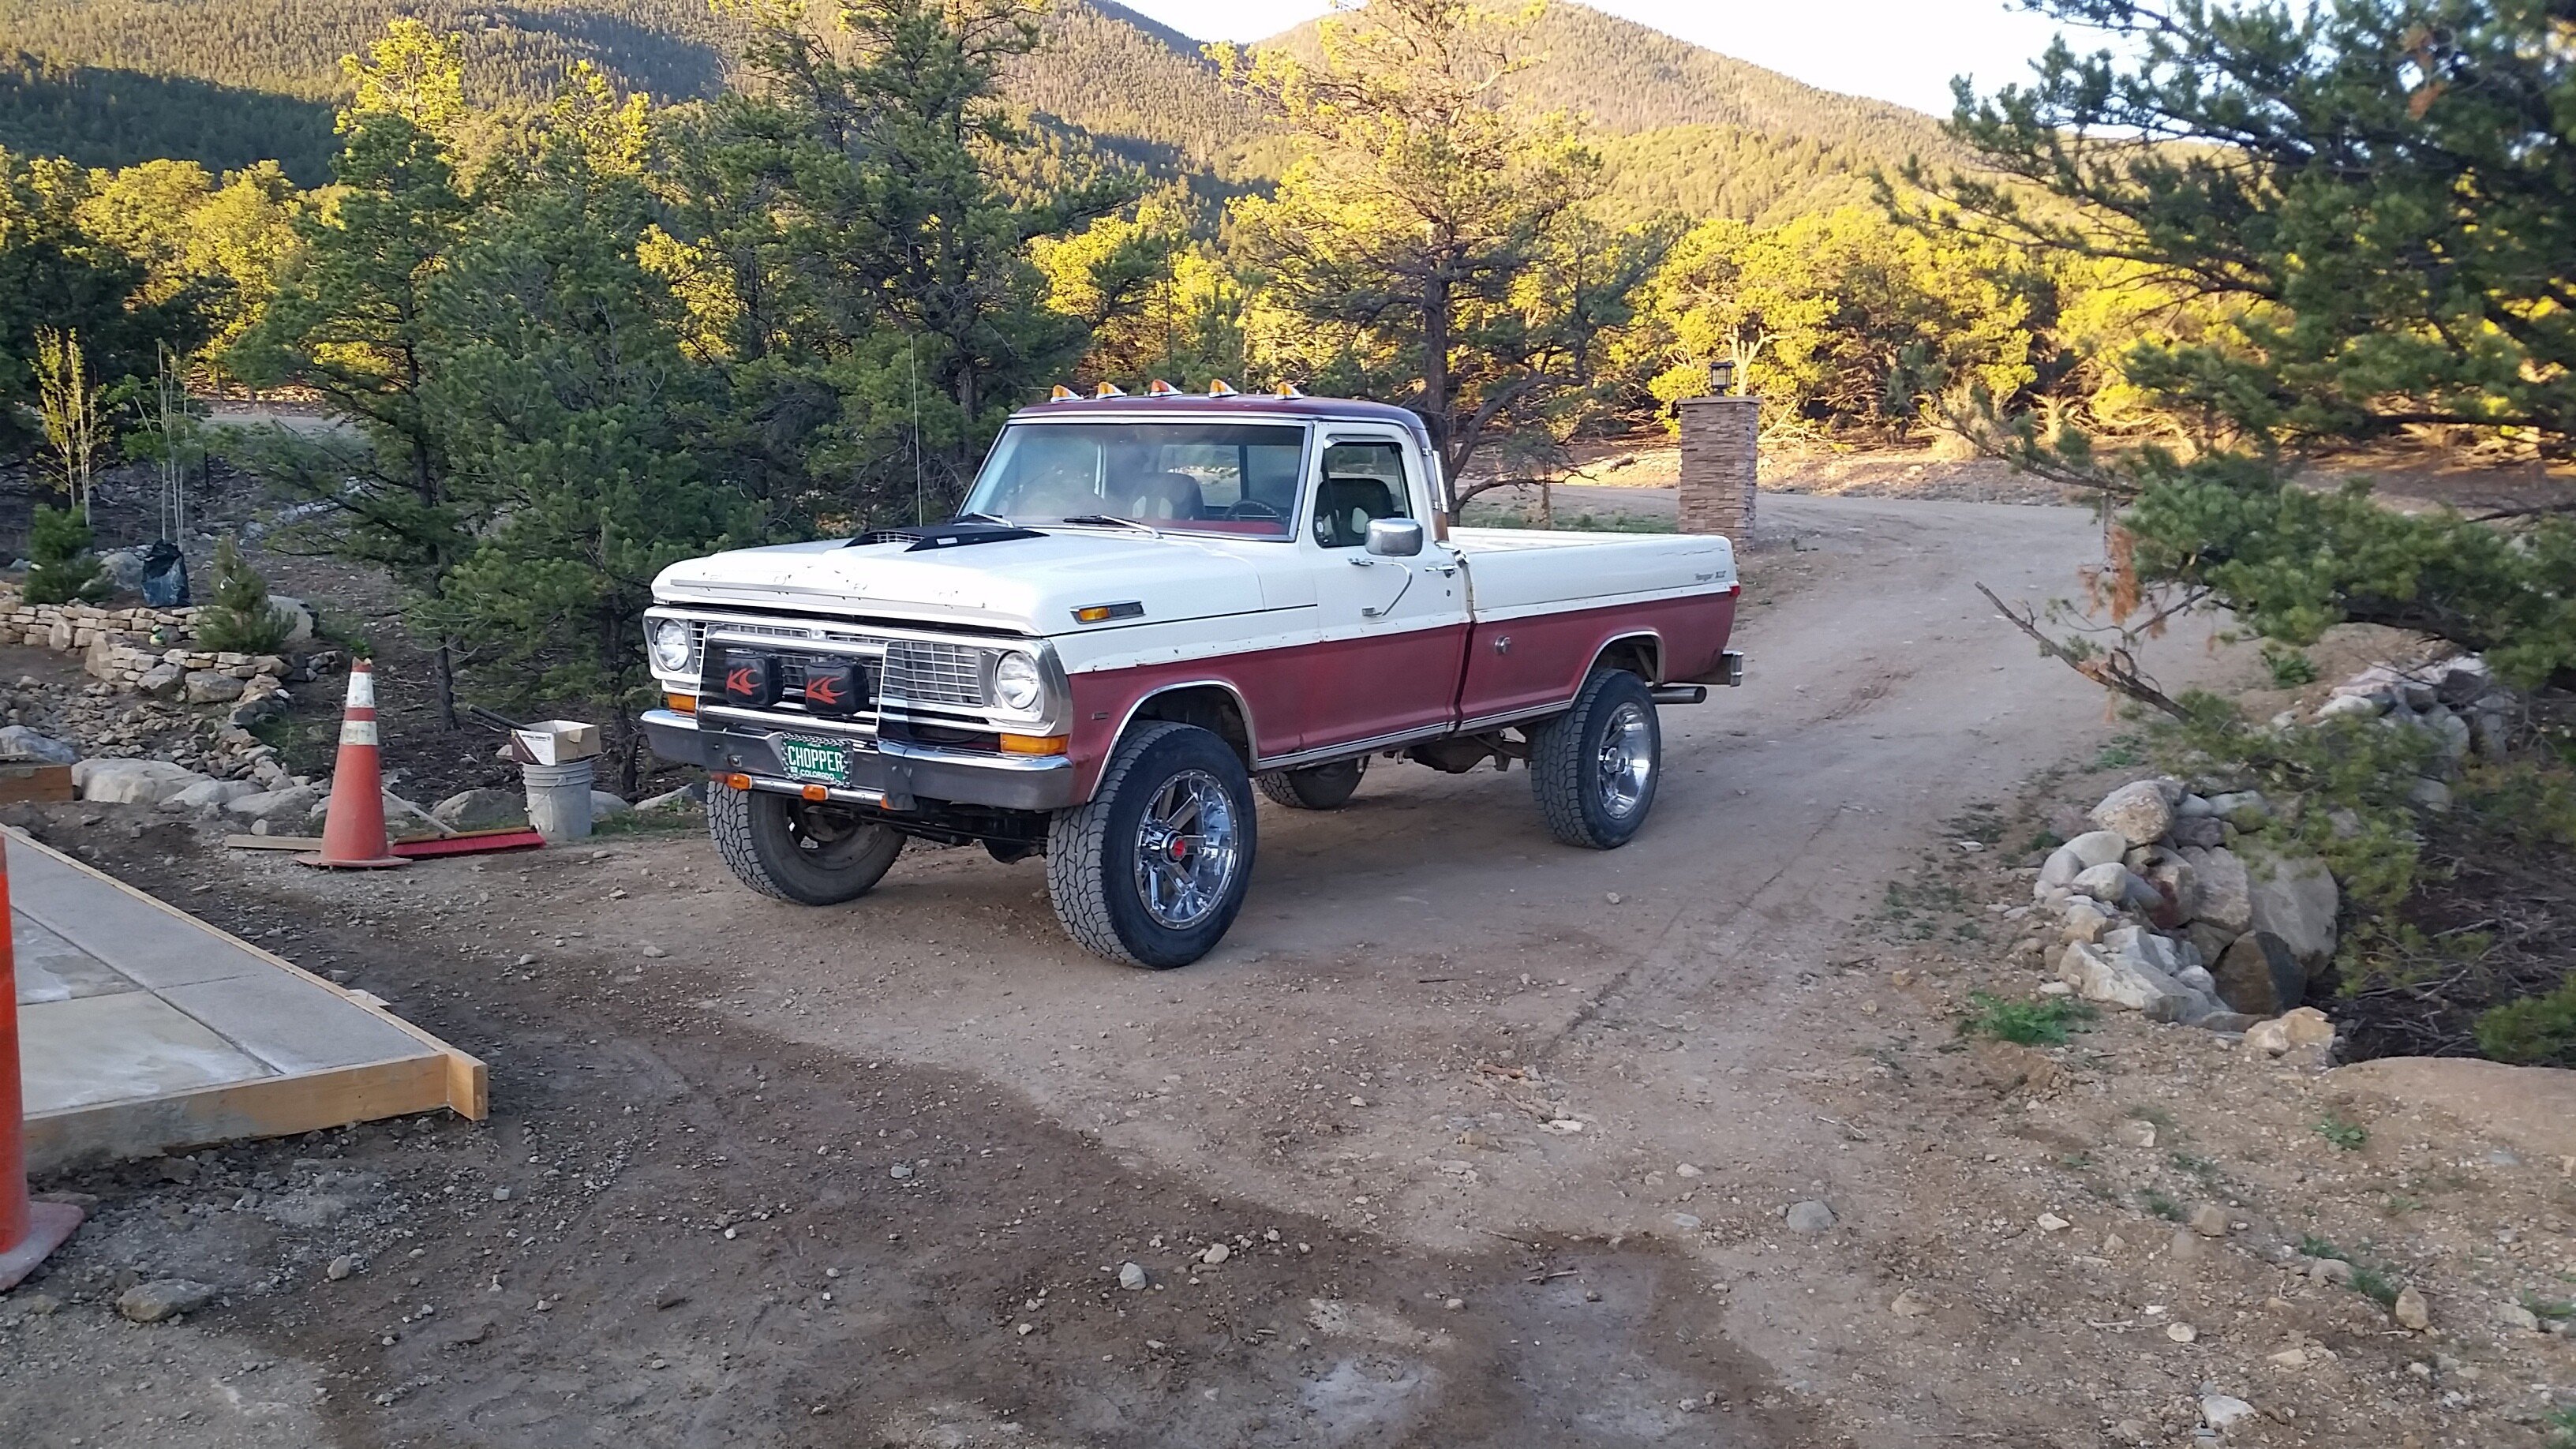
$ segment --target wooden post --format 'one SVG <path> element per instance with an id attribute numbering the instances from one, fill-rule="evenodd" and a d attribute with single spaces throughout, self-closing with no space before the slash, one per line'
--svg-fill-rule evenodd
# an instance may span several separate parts
<path id="1" fill-rule="evenodd" d="M 1678 492 L 1679 529 L 1683 533 L 1724 535 L 1739 543 L 1748 542 L 1755 525 L 1757 463 L 1758 399 L 1746 396 L 1714 396 L 1679 400 L 1681 465 Z"/>

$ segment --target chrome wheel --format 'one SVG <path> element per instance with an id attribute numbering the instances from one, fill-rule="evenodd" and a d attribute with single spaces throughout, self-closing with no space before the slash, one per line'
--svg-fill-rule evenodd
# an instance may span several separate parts
<path id="1" fill-rule="evenodd" d="M 1606 725 L 1596 761 L 1596 781 L 1602 808 L 1614 818 L 1624 818 L 1636 811 L 1649 792 L 1656 761 L 1651 726 L 1644 707 L 1628 701 L 1617 708 Z"/>
<path id="2" fill-rule="evenodd" d="M 1191 768 L 1169 778 L 1154 795 L 1138 822 L 1134 872 L 1139 899 L 1158 926 L 1186 930 L 1208 917 L 1225 900 L 1241 860 L 1241 836 L 1232 799 L 1221 781 L 1206 771 Z"/>

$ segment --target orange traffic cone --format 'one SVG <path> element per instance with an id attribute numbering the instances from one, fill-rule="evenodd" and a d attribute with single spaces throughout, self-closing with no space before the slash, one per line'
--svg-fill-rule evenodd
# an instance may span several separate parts
<path id="1" fill-rule="evenodd" d="M 76 1205 L 30 1201 L 24 1174 L 23 1108 L 14 972 L 14 952 L 9 930 L 5 852 L 0 852 L 0 1293 L 14 1287 L 70 1236 L 84 1216 Z"/>
<path id="2" fill-rule="evenodd" d="M 321 852 L 296 858 L 306 865 L 336 868 L 388 868 L 406 865 L 410 861 L 392 853 L 385 821 L 378 732 L 370 661 L 361 658 L 353 662 Z"/>

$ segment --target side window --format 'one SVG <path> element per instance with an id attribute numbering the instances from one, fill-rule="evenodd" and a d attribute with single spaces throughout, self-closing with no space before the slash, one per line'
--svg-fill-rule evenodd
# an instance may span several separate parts
<path id="1" fill-rule="evenodd" d="M 1392 441 L 1337 441 L 1328 443 L 1322 453 L 1322 475 L 1317 492 L 1312 536 L 1325 548 L 1355 548 L 1365 546 L 1369 523 L 1380 518 L 1412 518 L 1410 492 L 1406 485 L 1402 445 Z"/>

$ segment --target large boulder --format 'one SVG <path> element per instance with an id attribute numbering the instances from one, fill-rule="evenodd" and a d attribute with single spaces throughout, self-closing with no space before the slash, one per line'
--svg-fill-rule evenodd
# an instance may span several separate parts
<path id="1" fill-rule="evenodd" d="M 303 785 L 239 796 L 223 804 L 224 814 L 255 824 L 267 824 L 271 833 L 291 833 L 301 828 L 311 814 L 324 803 L 325 793 L 320 785 Z"/>
<path id="2" fill-rule="evenodd" d="M 12 725 L 0 729 L 0 761 L 63 764 L 75 763 L 79 758 L 79 751 L 75 746 L 21 725 Z"/>
<path id="3" fill-rule="evenodd" d="M 2309 973 L 2280 938 L 2259 930 L 2238 937 L 2219 959 L 2213 975 L 2218 996 L 2236 1010 L 2268 1018 L 2301 1006 Z"/>
<path id="4" fill-rule="evenodd" d="M 188 788 L 209 778 L 167 761 L 132 759 L 97 759 L 80 761 L 73 766 L 74 785 L 80 799 L 104 803 L 125 803 L 155 806 Z"/>
<path id="5" fill-rule="evenodd" d="M 433 819 L 451 829 L 465 831 L 526 825 L 528 817 L 524 796 L 518 792 L 499 789 L 479 788 L 461 792 L 439 801 L 429 812 Z"/>
<path id="6" fill-rule="evenodd" d="M 245 689 L 245 682 L 220 672 L 208 670 L 188 673 L 184 680 L 184 700 L 191 704 L 229 703 L 241 697 Z"/>
<path id="7" fill-rule="evenodd" d="M 2138 1010 L 2159 1021 L 2187 1021 L 2202 1014 L 2215 1003 L 2133 954 L 2123 955 L 2102 946 L 2070 942 L 2059 955 L 2059 977 L 2086 1000 Z"/>
<path id="8" fill-rule="evenodd" d="M 177 697 L 185 687 L 187 672 L 183 667 L 166 661 L 146 671 L 135 683 L 135 688 L 147 696 L 166 699 Z"/>
<path id="9" fill-rule="evenodd" d="M 2056 848 L 2043 864 L 2039 878 L 2040 885 L 2050 887 L 2066 887 L 2083 869 L 2120 860 L 2129 848 L 2129 842 L 2114 831 L 2093 831 L 2079 835 Z"/>
<path id="10" fill-rule="evenodd" d="M 257 787 L 246 781 L 206 779 L 177 792 L 160 802 L 161 810 L 200 813 L 219 812 L 232 801 L 257 792 Z"/>
<path id="11" fill-rule="evenodd" d="M 2165 904 L 2165 898 L 2156 888 L 2116 861 L 2090 867 L 2081 872 L 2069 883 L 2072 890 L 2116 908 L 2126 907 L 2146 911 L 2157 910 Z"/>
<path id="12" fill-rule="evenodd" d="M 2191 869 L 2192 890 L 2186 901 L 2186 912 L 2191 920 L 2205 922 L 2232 935 L 2240 935 L 2252 926 L 2252 887 L 2249 872 L 2242 858 L 2226 848 L 2185 847 L 2180 853 Z"/>
<path id="13" fill-rule="evenodd" d="M 2249 865 L 2249 929 L 2271 932 L 2312 972 L 2323 967 L 2335 952 L 2339 892 L 2331 873 L 2322 860 L 2311 857 L 2278 857 Z"/>
<path id="14" fill-rule="evenodd" d="M 268 600 L 273 609 L 288 616 L 290 628 L 287 637 L 282 641 L 283 647 L 291 647 L 310 643 L 315 636 L 315 617 L 309 606 L 301 599 L 271 594 Z"/>
<path id="15" fill-rule="evenodd" d="M 2090 819 L 2102 829 L 2117 833 L 2129 842 L 2140 844 L 2156 841 L 2166 834 L 2173 821 L 2174 801 L 2163 781 L 2136 781 L 2112 792 L 2090 812 Z"/>

